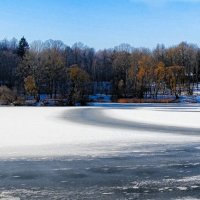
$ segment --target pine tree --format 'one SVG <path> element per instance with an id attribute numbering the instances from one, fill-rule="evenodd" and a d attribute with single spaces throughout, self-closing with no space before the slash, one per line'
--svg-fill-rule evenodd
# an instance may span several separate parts
<path id="1" fill-rule="evenodd" d="M 23 59 L 23 57 L 24 57 L 26 52 L 29 48 L 29 44 L 28 43 L 24 37 L 24 35 L 19 42 L 19 45 L 17 51 L 18 56 Z"/>

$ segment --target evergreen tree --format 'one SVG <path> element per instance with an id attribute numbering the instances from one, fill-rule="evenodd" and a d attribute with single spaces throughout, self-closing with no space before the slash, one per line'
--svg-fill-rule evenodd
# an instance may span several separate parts
<path id="1" fill-rule="evenodd" d="M 29 44 L 28 43 L 24 37 L 24 35 L 19 42 L 19 45 L 17 51 L 18 56 L 23 59 L 23 57 L 24 57 L 26 52 L 29 48 Z"/>

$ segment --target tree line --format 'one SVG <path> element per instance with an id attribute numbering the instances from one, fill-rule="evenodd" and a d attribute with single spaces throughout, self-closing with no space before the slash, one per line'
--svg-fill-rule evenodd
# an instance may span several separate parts
<path id="1" fill-rule="evenodd" d="M 127 44 L 122 44 L 114 48 L 106 49 L 97 51 L 81 43 L 75 43 L 72 47 L 68 46 L 59 40 L 35 41 L 29 44 L 23 36 L 18 42 L 15 38 L 9 41 L 5 39 L 0 42 L 0 86 L 6 86 L 15 91 L 21 96 L 31 95 L 38 99 L 41 94 L 48 94 L 50 98 L 67 98 L 69 106 L 78 103 L 82 104 L 87 101 L 88 94 L 94 94 L 93 87 L 94 83 L 110 83 L 112 90 L 108 91 L 113 97 L 113 99 L 122 98 L 156 98 L 160 95 L 168 94 L 173 95 L 177 98 L 182 94 L 192 95 L 194 88 L 198 84 L 200 77 L 200 48 L 196 45 L 184 42 L 167 48 L 163 45 L 158 45 L 152 50 L 145 48 L 135 48 Z M 104 87 L 104 92 L 107 93 L 108 88 Z"/>

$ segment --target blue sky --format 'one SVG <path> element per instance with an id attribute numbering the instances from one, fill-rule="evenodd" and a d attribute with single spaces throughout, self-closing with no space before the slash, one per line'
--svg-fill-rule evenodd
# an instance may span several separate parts
<path id="1" fill-rule="evenodd" d="M 169 47 L 182 41 L 186 41 L 200 45 L 200 0 L 0 0 L 0 39 L 16 37 L 18 39 L 25 36 L 29 42 L 36 40 L 58 39 L 64 41 L 66 44 L 71 45 L 76 42 L 81 42 L 97 49 L 113 47 L 121 43 L 128 43 L 136 47 L 142 46 L 152 48 L 158 43 L 162 43 Z"/>

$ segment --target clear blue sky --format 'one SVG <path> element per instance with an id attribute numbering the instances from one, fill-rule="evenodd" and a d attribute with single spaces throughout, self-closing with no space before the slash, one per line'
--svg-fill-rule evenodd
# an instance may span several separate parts
<path id="1" fill-rule="evenodd" d="M 66 44 L 71 45 L 76 42 L 81 42 L 97 49 L 104 48 L 113 47 L 121 43 L 130 43 L 132 46 L 139 47 L 143 46 L 152 48 L 158 43 L 163 43 L 168 46 L 178 43 L 182 41 L 186 41 L 200 45 L 200 0 L 0 0 L 0 39 L 6 38 L 11 39 L 13 36 L 19 39 L 24 35 L 29 42 L 36 40 L 58 39 L 64 41 Z"/>

